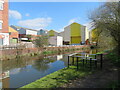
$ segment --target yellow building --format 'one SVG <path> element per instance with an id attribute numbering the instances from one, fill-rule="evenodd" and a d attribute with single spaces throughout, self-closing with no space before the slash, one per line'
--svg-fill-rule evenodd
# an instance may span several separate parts
<path id="1" fill-rule="evenodd" d="M 81 42 L 81 25 L 77 23 L 72 23 L 72 24 L 64 28 L 64 44 L 80 44 Z"/>
<path id="2" fill-rule="evenodd" d="M 72 23 L 70 26 L 71 36 L 71 40 L 70 44 L 80 44 L 81 42 L 81 25 L 77 23 Z"/>
<path id="3" fill-rule="evenodd" d="M 57 36 L 58 34 L 56 31 L 52 30 L 51 29 L 48 33 L 50 37 L 53 36 Z"/>
<path id="4" fill-rule="evenodd" d="M 64 28 L 64 37 L 63 35 L 64 44 L 81 44 L 81 42 L 85 42 L 88 36 L 87 34 L 89 34 L 85 32 L 87 32 L 86 26 L 84 26 L 75 22 L 73 23 L 68 26 Z"/>

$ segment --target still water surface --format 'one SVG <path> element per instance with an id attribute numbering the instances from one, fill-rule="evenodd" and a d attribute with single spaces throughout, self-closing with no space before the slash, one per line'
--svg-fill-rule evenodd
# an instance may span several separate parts
<path id="1" fill-rule="evenodd" d="M 23 86 L 32 82 L 49 74 L 61 69 L 67 66 L 67 60 L 68 56 L 70 53 L 68 54 L 64 54 L 52 56 L 42 57 L 40 57 L 36 59 L 34 59 L 34 57 L 31 59 L 27 58 L 26 60 L 25 58 L 18 60 L 20 59 L 5 61 L 3 61 L 3 70 L 4 72 L 9 71 L 9 78 L 7 79 L 3 82 L 2 82 L 5 87 L 6 84 L 6 87 L 11 88 L 18 88 Z M 92 51 L 94 50 L 87 52 L 89 53 L 96 53 L 96 51 Z"/>

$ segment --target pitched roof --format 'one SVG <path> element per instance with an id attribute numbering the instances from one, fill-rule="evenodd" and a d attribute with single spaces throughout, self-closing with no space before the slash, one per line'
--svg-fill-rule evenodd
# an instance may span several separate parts
<path id="1" fill-rule="evenodd" d="M 9 32 L 19 32 L 17 31 L 9 26 Z"/>
<path id="2" fill-rule="evenodd" d="M 22 29 L 28 29 L 34 31 L 38 31 L 38 30 L 27 28 L 22 27 L 13 25 L 10 25 L 18 29 L 24 28 Z"/>

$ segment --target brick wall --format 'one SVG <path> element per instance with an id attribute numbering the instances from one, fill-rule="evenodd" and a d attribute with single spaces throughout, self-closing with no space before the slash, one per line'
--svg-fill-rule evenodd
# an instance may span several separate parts
<path id="1" fill-rule="evenodd" d="M 0 30 L 0 32 L 4 33 L 8 33 L 8 0 L 4 0 L 4 5 L 3 3 L 4 7 L 3 5 L 3 10 L 0 10 L 0 20 L 2 20 L 3 21 L 2 30 Z M 1 0 L 1 1 L 2 1 L 3 0 Z"/>
<path id="2" fill-rule="evenodd" d="M 18 32 L 11 32 L 10 38 L 18 38 Z"/>

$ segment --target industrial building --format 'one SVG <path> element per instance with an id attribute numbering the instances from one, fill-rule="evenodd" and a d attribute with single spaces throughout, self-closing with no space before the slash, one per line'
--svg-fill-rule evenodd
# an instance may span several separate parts
<path id="1" fill-rule="evenodd" d="M 86 40 L 89 39 L 89 32 L 86 27 L 87 26 L 84 26 L 80 24 L 77 23 L 74 23 L 70 24 L 71 25 L 65 27 L 64 29 L 64 33 L 59 34 L 62 36 L 63 36 L 63 40 L 64 44 L 69 44 L 67 45 L 72 44 L 76 45 L 77 44 L 78 45 L 84 43 L 85 43 Z"/>

